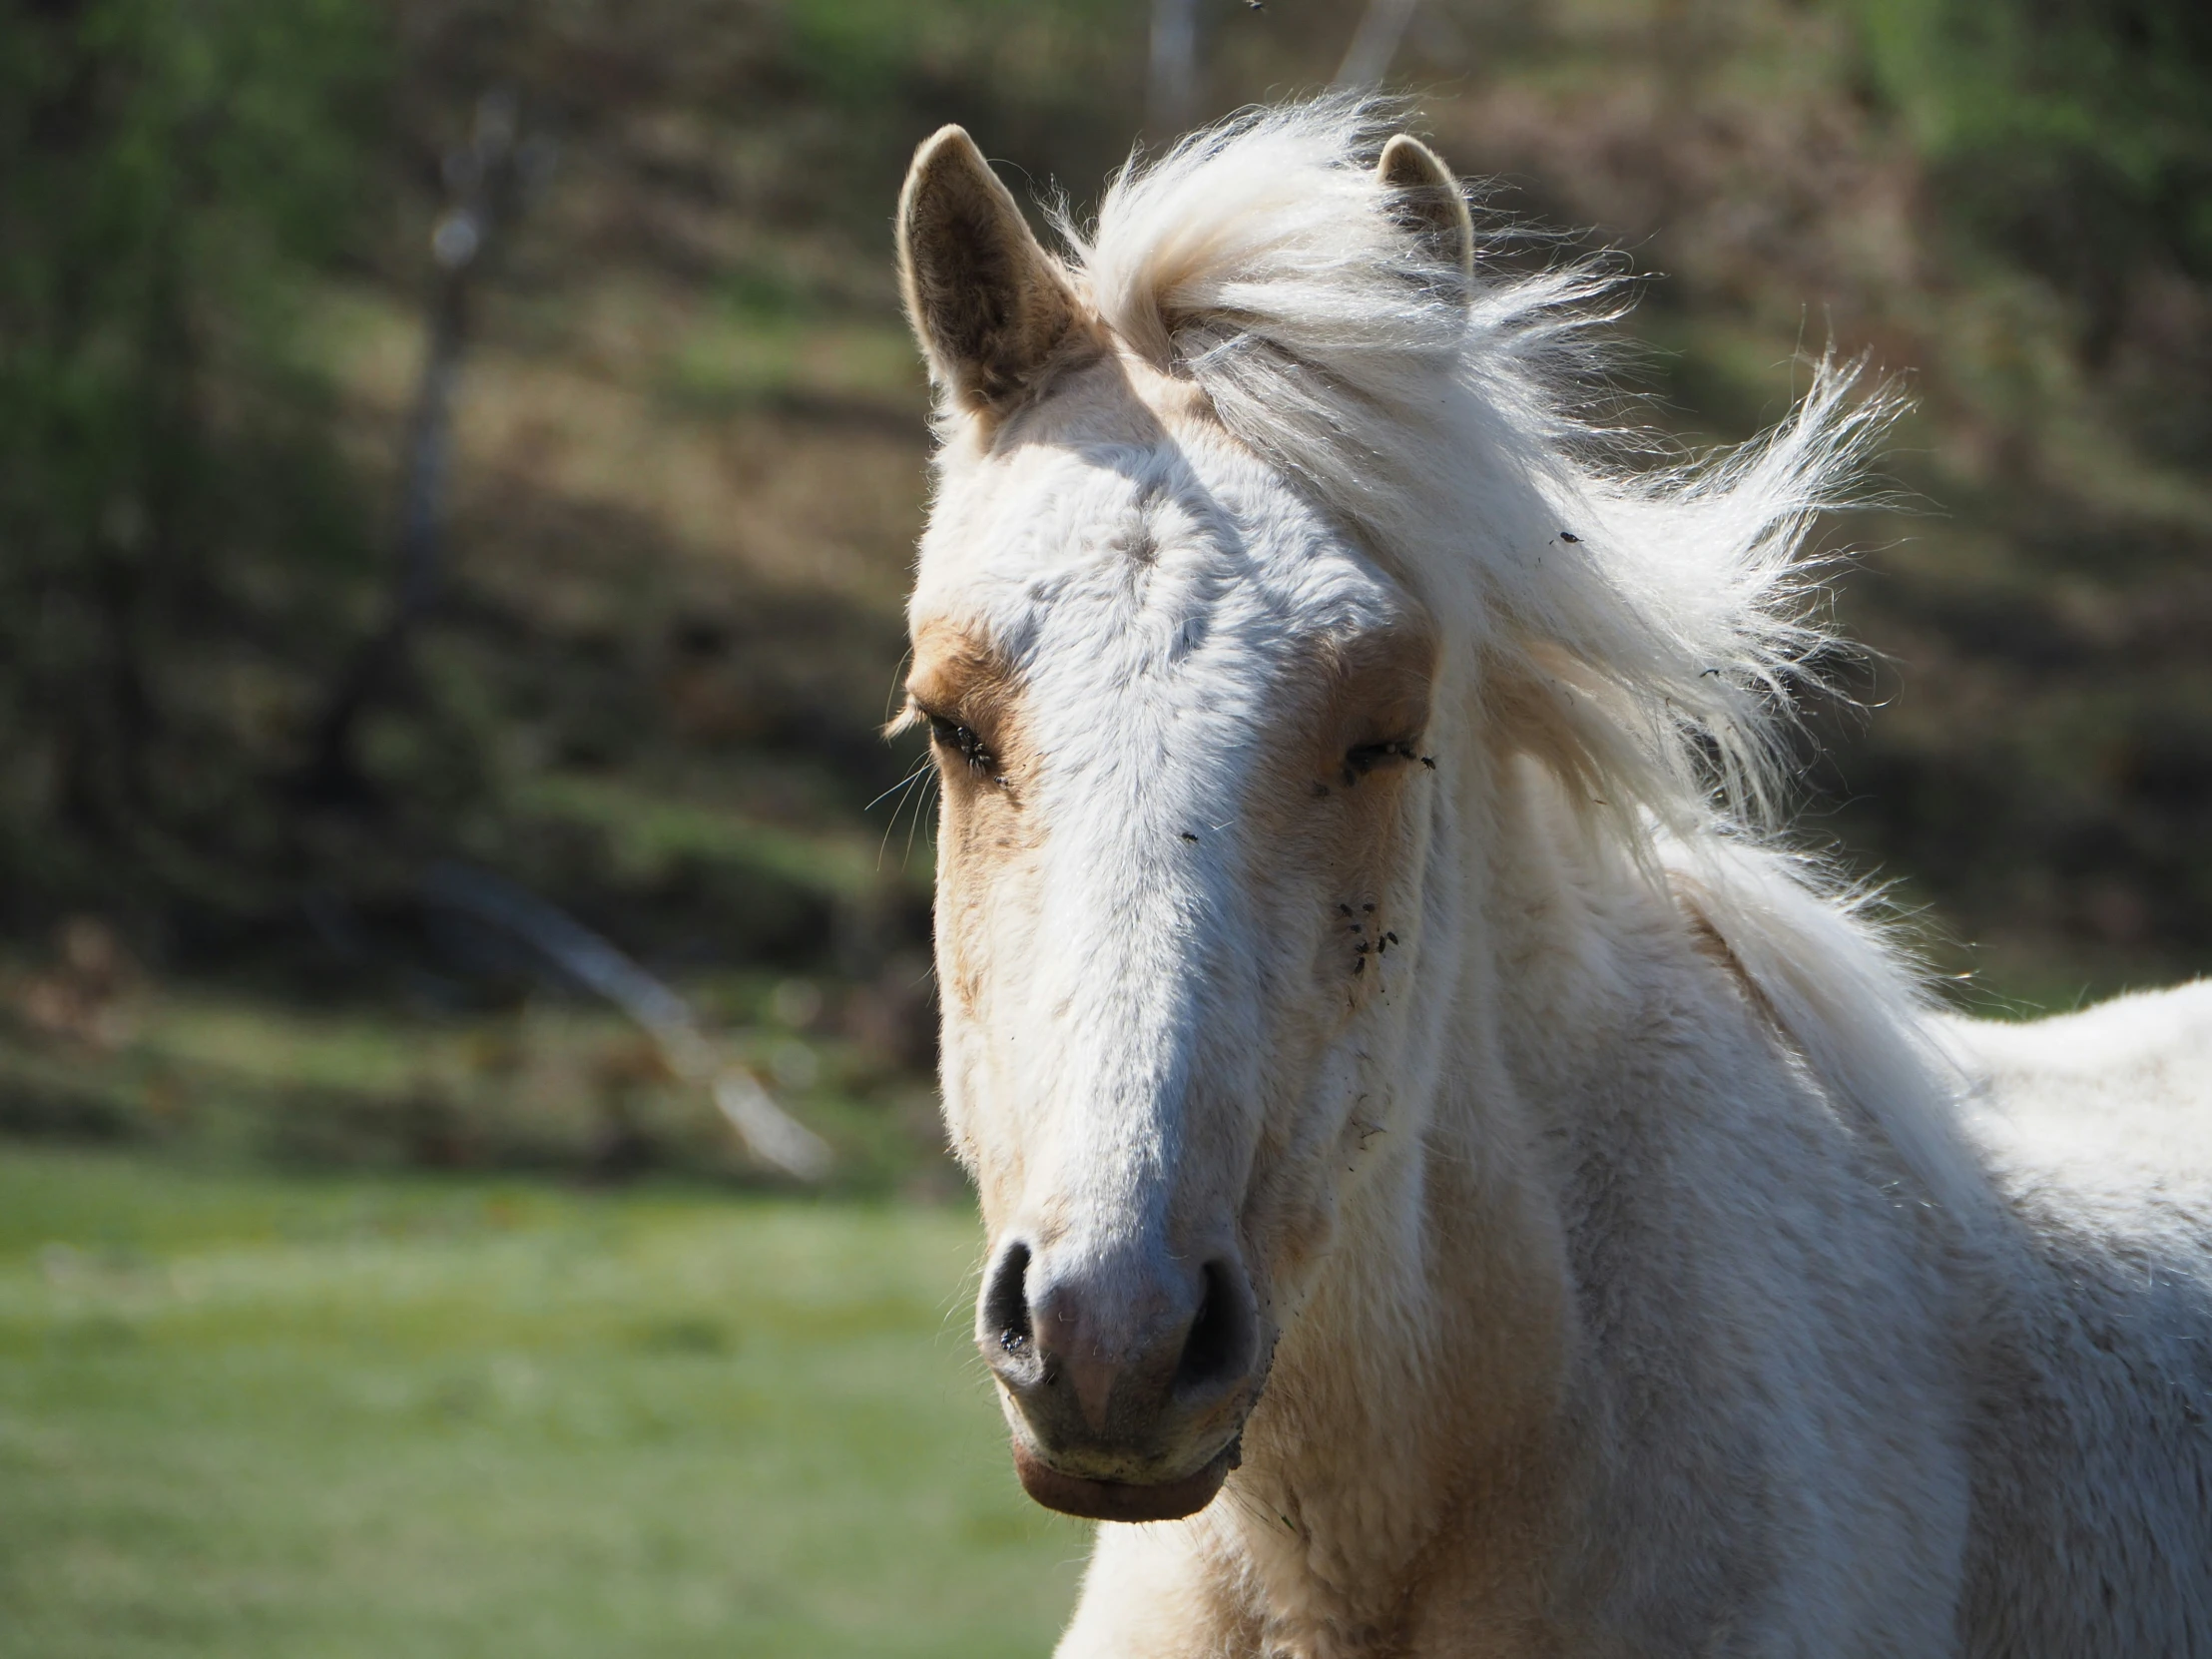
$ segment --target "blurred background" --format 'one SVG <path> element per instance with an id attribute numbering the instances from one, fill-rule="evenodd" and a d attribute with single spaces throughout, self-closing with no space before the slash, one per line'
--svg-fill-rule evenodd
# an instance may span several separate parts
<path id="1" fill-rule="evenodd" d="M 21 0 L 0 11 L 0 1654 L 1036 1654 L 1066 1609 L 1084 1540 L 1019 1498 L 962 1334 L 974 1224 L 935 1128 L 927 919 L 930 849 L 917 747 L 878 738 L 900 673 L 902 591 L 925 496 L 924 385 L 895 306 L 888 217 L 911 146 L 945 120 L 966 123 L 1016 186 L 1089 202 L 1133 141 L 1335 80 L 1387 85 L 1490 201 L 1636 273 L 1639 417 L 1691 446 L 1741 439 L 1781 414 L 1824 341 L 1909 375 L 1918 403 L 1886 462 L 1892 506 L 1831 524 L 1841 625 L 1874 649 L 1810 715 L 1807 835 L 1893 881 L 1965 1007 L 2024 1015 L 2212 966 L 2212 13 L 2194 0 Z"/>

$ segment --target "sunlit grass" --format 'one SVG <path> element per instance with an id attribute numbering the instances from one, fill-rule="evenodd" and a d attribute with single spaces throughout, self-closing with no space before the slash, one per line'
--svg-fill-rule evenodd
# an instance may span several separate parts
<path id="1" fill-rule="evenodd" d="M 1083 1535 L 1027 1506 L 1008 1473 L 994 1412 L 968 1359 L 962 1307 L 974 1225 L 964 1213 L 655 1193 L 606 1198 L 520 1184 L 187 1174 L 150 1162 L 8 1148 L 0 1156 L 0 1655 L 1004 1655 L 1045 1651 L 1070 1595 Z"/>

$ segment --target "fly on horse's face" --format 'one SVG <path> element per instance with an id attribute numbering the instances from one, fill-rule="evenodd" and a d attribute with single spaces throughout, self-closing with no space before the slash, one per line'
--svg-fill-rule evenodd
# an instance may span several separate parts
<path id="1" fill-rule="evenodd" d="M 976 412 L 948 448 L 911 605 L 910 719 L 927 724 L 943 786 L 937 901 L 945 1108 L 955 1146 L 978 1181 L 990 1240 L 976 1335 L 1002 1390 L 1023 1484 L 1046 1505 L 1117 1520 L 1176 1517 L 1204 1506 L 1236 1459 L 1240 1428 L 1264 1386 L 1276 1331 L 1331 1230 L 1339 1186 L 1389 1110 L 1366 1064 L 1398 1044 L 1422 936 L 1421 882 L 1438 779 L 1429 758 L 1434 633 L 1415 598 L 1310 507 L 1281 474 L 1222 430 L 1181 381 L 1096 334 L 1013 410 Z"/>

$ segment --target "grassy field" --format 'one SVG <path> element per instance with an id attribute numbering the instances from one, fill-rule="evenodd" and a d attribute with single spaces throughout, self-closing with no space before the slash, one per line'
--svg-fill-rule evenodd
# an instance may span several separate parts
<path id="1" fill-rule="evenodd" d="M 1086 1539 L 1020 1496 L 963 1334 L 973 1220 L 959 1209 L 836 1206 L 659 1190 L 603 1197 L 520 1183 L 226 1173 L 0 1142 L 0 1653 L 11 1659 L 145 1656 L 729 1655 L 1008 1655 L 1044 1652 L 1070 1598 Z"/>

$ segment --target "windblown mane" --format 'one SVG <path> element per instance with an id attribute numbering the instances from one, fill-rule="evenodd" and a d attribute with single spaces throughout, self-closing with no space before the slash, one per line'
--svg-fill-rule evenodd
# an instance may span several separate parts
<path id="1" fill-rule="evenodd" d="M 1813 1072 L 1872 1119 L 1939 1202 L 1966 1203 L 1975 1183 L 1925 1040 L 1922 995 L 1902 960 L 1848 900 L 1820 893 L 1818 871 L 1764 840 L 1781 799 L 1792 686 L 1831 639 L 1814 613 L 1819 586 L 1803 548 L 1814 515 L 1850 500 L 1869 447 L 1898 407 L 1886 391 L 1855 397 L 1856 368 L 1823 359 L 1792 416 L 1759 440 L 1701 463 L 1652 466 L 1649 443 L 1575 412 L 1599 356 L 1588 330 L 1623 310 L 1617 278 L 1599 265 L 1568 263 L 1531 276 L 1475 275 L 1473 282 L 1408 228 L 1374 172 L 1390 110 L 1372 101 L 1335 98 L 1250 114 L 1190 138 L 1149 166 L 1133 164 L 1113 180 L 1090 232 L 1060 218 L 1078 282 L 1109 329 L 1156 367 L 1194 379 L 1231 432 L 1296 475 L 1409 581 L 1477 653 L 1483 712 L 1559 775 L 1573 809 L 1669 884 L 1721 939 Z"/>
<path id="2" fill-rule="evenodd" d="M 1760 441 L 1704 465 L 1651 468 L 1648 443 L 1572 412 L 1597 352 L 1587 330 L 1622 311 L 1617 278 L 1593 263 L 1462 285 L 1458 273 L 1407 231 L 1373 174 L 1387 112 L 1371 101 L 1331 99 L 1249 115 L 1188 139 L 1160 161 L 1117 176 L 1089 236 L 1061 223 L 1094 305 L 1120 339 L 1159 366 L 1192 377 L 1238 437 L 1289 468 L 1478 639 L 1487 687 L 1503 708 L 1544 727 L 1545 750 L 1579 777 L 1579 800 L 1626 823 L 1646 814 L 1679 833 L 1716 813 L 1763 821 L 1774 807 L 1787 686 L 1828 639 L 1809 613 L 1815 588 L 1798 556 L 1812 515 L 1847 498 L 1867 445 L 1894 408 L 1887 398 L 1851 399 L 1854 370 L 1823 362 L 1795 415 Z"/>

